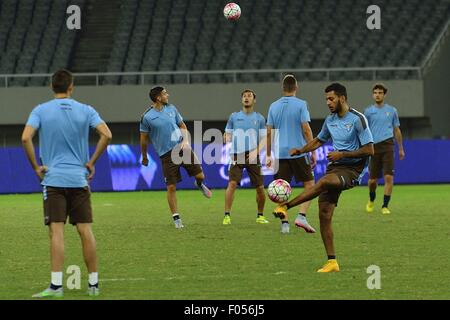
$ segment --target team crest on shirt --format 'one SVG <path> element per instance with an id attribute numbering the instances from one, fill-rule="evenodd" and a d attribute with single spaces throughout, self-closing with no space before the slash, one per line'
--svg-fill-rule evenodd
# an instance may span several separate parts
<path id="1" fill-rule="evenodd" d="M 253 123 L 256 127 L 257 124 L 257 121 L 255 120 L 254 119 Z"/>
<path id="2" fill-rule="evenodd" d="M 348 124 L 344 124 L 344 126 L 349 133 L 353 125 L 350 123 L 346 123 Z"/>
<path id="3" fill-rule="evenodd" d="M 170 112 L 168 113 L 169 117 L 173 117 L 176 115 L 172 112 Z"/>
<path id="4" fill-rule="evenodd" d="M 385 113 L 388 118 L 390 116 L 390 112 L 387 112 Z"/>

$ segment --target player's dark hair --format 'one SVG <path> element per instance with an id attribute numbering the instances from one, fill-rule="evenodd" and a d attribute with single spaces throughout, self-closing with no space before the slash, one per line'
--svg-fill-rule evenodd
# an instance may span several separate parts
<path id="1" fill-rule="evenodd" d="M 256 99 L 256 95 L 253 90 L 249 89 L 245 89 L 241 94 L 241 96 L 242 98 L 244 94 L 249 92 L 253 94 L 254 99 Z"/>
<path id="2" fill-rule="evenodd" d="M 343 96 L 347 99 L 347 94 L 346 87 L 339 83 L 333 83 L 325 88 L 325 93 L 327 93 L 332 91 L 336 92 L 335 93 L 338 97 Z"/>
<path id="3" fill-rule="evenodd" d="M 56 71 L 52 76 L 52 88 L 55 94 L 56 93 L 67 93 L 69 88 L 73 83 L 73 76 L 71 72 L 65 69 L 63 69 Z"/>
<path id="4" fill-rule="evenodd" d="M 157 101 L 157 97 L 161 94 L 164 89 L 164 87 L 158 86 L 151 88 L 150 93 L 149 91 L 149 96 L 152 101 L 155 102 Z"/>
<path id="5" fill-rule="evenodd" d="M 386 86 L 382 83 L 376 83 L 373 88 L 372 91 L 377 90 L 375 89 L 382 90 L 383 90 L 384 94 L 386 94 L 388 90 Z"/>
<path id="6" fill-rule="evenodd" d="M 297 86 L 297 81 L 294 75 L 290 74 L 289 74 L 285 76 L 283 80 L 283 91 L 286 92 L 292 92 L 296 90 Z"/>

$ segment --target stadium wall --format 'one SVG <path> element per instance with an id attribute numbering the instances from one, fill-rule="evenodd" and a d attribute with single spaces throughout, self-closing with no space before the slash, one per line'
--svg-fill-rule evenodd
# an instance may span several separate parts
<path id="1" fill-rule="evenodd" d="M 449 88 L 450 84 L 450 35 L 448 35 L 445 42 L 441 48 L 439 54 L 427 73 L 424 78 L 425 106 L 425 114 L 430 118 L 433 136 L 438 137 L 450 137 L 450 128 L 449 124 L 450 114 L 450 92 Z"/>
<path id="2" fill-rule="evenodd" d="M 206 84 L 172 85 L 167 86 L 170 96 L 170 101 L 178 107 L 185 120 L 225 121 L 231 113 L 241 108 L 240 95 L 243 89 L 250 88 L 256 92 L 257 98 L 257 104 L 256 109 L 266 116 L 270 104 L 281 95 L 281 88 L 279 83 L 234 83 L 232 84 Z M 73 97 L 81 102 L 94 106 L 108 123 L 125 123 L 138 121 L 149 104 L 148 92 L 151 85 L 146 86 L 101 86 L 97 87 L 85 86 L 76 87 Z M 0 125 L 23 125 L 33 107 L 52 98 L 50 88 L 13 88 L 0 88 Z M 389 89 L 387 102 L 397 108 L 400 117 L 425 117 L 423 80 L 407 80 L 405 81 L 384 81 Z M 308 101 L 311 119 L 323 119 L 329 113 L 325 103 L 324 88 L 331 82 L 301 82 L 298 96 Z M 362 112 L 366 106 L 372 103 L 371 91 L 374 81 L 348 81 L 342 83 L 347 86 L 350 106 Z"/>

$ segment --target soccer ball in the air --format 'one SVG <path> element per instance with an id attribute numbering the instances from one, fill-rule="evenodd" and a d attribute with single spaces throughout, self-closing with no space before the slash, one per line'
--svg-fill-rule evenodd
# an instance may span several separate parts
<path id="1" fill-rule="evenodd" d="M 226 19 L 234 21 L 234 20 L 238 20 L 241 14 L 241 9 L 238 4 L 234 3 L 227 3 L 224 8 L 223 13 Z"/>
<path id="2" fill-rule="evenodd" d="M 270 200 L 276 203 L 280 203 L 288 200 L 292 191 L 290 184 L 286 181 L 282 179 L 278 179 L 271 182 L 268 187 L 268 196 Z"/>

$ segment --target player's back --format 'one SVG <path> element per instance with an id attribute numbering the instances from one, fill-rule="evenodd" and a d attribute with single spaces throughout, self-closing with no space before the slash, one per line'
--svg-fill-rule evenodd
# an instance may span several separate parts
<path id="1" fill-rule="evenodd" d="M 285 96 L 276 101 L 270 106 L 268 120 L 267 124 L 277 130 L 279 137 L 279 159 L 294 158 L 289 155 L 289 150 L 293 148 L 301 148 L 306 144 L 306 140 L 302 132 L 301 124 L 310 121 L 309 113 L 306 101 L 305 101 L 293 96 Z"/>
<path id="2" fill-rule="evenodd" d="M 86 177 L 87 171 L 85 165 L 89 160 L 89 127 L 94 128 L 103 122 L 96 111 L 91 107 L 78 102 L 69 98 L 62 99 L 54 99 L 38 106 L 33 110 L 27 123 L 39 131 L 39 135 L 40 157 L 43 165 L 48 166 L 48 171 L 42 184 L 45 185 L 59 187 L 82 187 L 87 185 Z"/>

